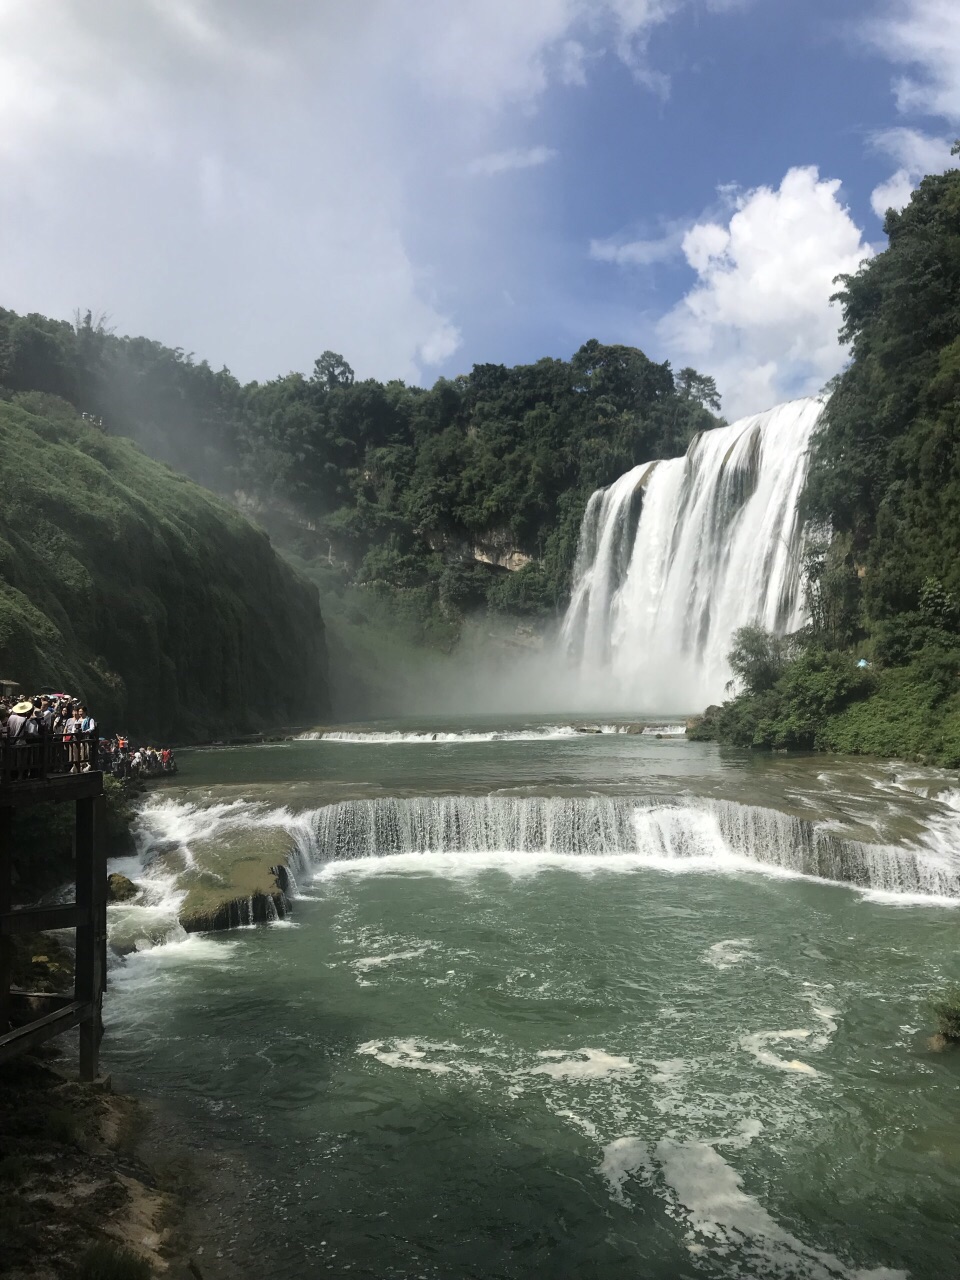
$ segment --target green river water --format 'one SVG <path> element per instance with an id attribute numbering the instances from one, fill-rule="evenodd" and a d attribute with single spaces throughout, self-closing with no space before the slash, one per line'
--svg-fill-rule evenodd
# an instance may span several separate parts
<path id="1" fill-rule="evenodd" d="M 960 1052 L 931 1052 L 928 995 L 960 976 L 954 891 L 960 856 L 960 815 L 948 775 L 818 758 L 756 757 L 670 737 L 606 734 L 485 741 L 314 741 L 184 754 L 180 782 L 146 801 L 144 851 L 160 835 L 190 856 L 191 840 L 225 822 L 286 822 L 311 856 L 296 865 L 298 894 L 288 920 L 216 934 L 159 937 L 176 893 L 158 880 L 150 905 L 110 908 L 114 937 L 141 938 L 140 948 L 111 969 L 104 1062 L 119 1085 L 157 1099 L 198 1151 L 219 1151 L 230 1173 L 196 1207 L 210 1232 L 198 1261 L 205 1277 L 646 1277 L 945 1277 L 957 1275 L 960 1195 Z M 868 883 L 846 886 L 791 869 L 789 842 L 811 828 L 882 851 Z M 336 843 L 322 814 L 339 802 Z"/>

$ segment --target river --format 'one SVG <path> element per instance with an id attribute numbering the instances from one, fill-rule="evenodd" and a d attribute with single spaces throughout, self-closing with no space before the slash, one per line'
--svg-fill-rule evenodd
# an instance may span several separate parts
<path id="1" fill-rule="evenodd" d="M 179 784 L 149 794 L 140 827 L 144 860 L 163 842 L 189 860 L 192 843 L 244 825 L 279 824 L 292 832 L 296 897 L 288 919 L 213 935 L 177 932 L 175 890 L 158 874 L 146 905 L 111 907 L 111 935 L 140 947 L 111 967 L 104 1060 L 119 1085 L 153 1097 L 183 1125 L 197 1149 L 227 1153 L 233 1173 L 203 1203 L 213 1231 L 199 1262 L 205 1277 L 491 1277 L 662 1278 L 947 1276 L 955 1264 L 960 1183 L 960 1054 L 931 1052 L 928 998 L 960 975 L 956 944 L 960 825 L 955 779 L 935 771 L 818 757 L 760 756 L 687 741 L 664 722 L 660 734 L 576 733 L 568 725 L 483 721 L 384 725 L 359 736 L 184 753 Z M 151 886 L 152 869 L 123 864 Z"/>

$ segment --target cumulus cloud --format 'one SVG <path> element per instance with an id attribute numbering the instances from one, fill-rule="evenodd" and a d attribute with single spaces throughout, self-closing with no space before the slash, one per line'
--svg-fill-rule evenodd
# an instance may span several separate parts
<path id="1" fill-rule="evenodd" d="M 878 132 L 872 139 L 874 148 L 889 156 L 899 167 L 889 179 L 873 190 L 871 204 L 877 216 L 883 219 L 888 209 L 901 210 L 908 202 L 913 190 L 924 175 L 943 172 L 955 162 L 951 156 L 951 142 L 948 138 L 934 137 L 912 128 L 901 127 Z"/>
<path id="2" fill-rule="evenodd" d="M 960 125 L 960 7 L 955 0 L 891 0 L 884 15 L 868 23 L 857 33 L 865 36 L 868 44 L 894 63 L 908 70 L 894 79 L 893 87 L 900 113 L 937 117 L 955 126 Z M 951 165 L 950 138 L 931 136 L 911 127 L 886 130 L 873 138 L 874 146 L 888 153 L 898 166 L 895 172 L 872 192 L 871 203 L 875 213 L 882 219 L 889 208 L 900 210 L 907 204 L 914 188 L 924 174 L 942 172 Z"/>
<path id="3" fill-rule="evenodd" d="M 891 61 L 909 69 L 894 82 L 898 106 L 903 111 L 941 117 L 952 122 L 960 122 L 960 8 L 954 0 L 894 0 L 883 17 L 866 24 L 864 31 L 868 41 Z"/>
<path id="4" fill-rule="evenodd" d="M 840 198 L 840 181 L 821 179 L 815 167 L 789 169 L 779 188 L 762 187 L 737 194 L 729 218 L 699 222 L 690 227 L 682 241 L 683 253 L 698 279 L 691 290 L 659 323 L 659 335 L 675 364 L 688 363 L 715 377 L 723 394 L 724 413 L 736 417 L 759 411 L 786 398 L 814 393 L 841 368 L 846 354 L 838 343 L 839 313 L 830 303 L 836 275 L 853 272 L 872 252 Z"/>
<path id="5" fill-rule="evenodd" d="M 18 4 L 0 0 L 0 274 L 7 306 L 67 317 L 78 306 L 107 310 L 121 331 L 146 332 L 231 364 L 241 376 L 263 376 L 291 367 L 308 368 L 324 346 L 343 351 L 360 374 L 416 380 L 456 351 L 471 288 L 456 248 L 467 243 L 507 184 L 465 185 L 438 157 L 477 155 L 476 175 L 545 164 L 552 152 L 525 136 L 548 89 L 578 93 L 604 49 L 618 54 L 640 79 L 653 75 L 647 62 L 649 32 L 688 0 L 365 0 L 361 18 L 354 0 L 305 5 L 299 0 L 94 0 Z M 461 239 L 437 262 L 444 236 L 462 226 Z M 521 225 L 527 208 L 516 193 L 510 221 Z"/>
<path id="6" fill-rule="evenodd" d="M 466 166 L 467 173 L 472 175 L 491 176 L 510 171 L 538 167 L 555 158 L 559 152 L 543 145 L 530 148 L 515 148 L 490 154 L 477 158 Z"/>

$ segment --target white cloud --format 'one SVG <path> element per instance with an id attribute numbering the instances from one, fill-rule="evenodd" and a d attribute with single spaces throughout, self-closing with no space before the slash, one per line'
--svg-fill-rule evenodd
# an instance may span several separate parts
<path id="1" fill-rule="evenodd" d="M 583 44 L 575 40 L 569 40 L 564 42 L 560 50 L 559 73 L 561 83 L 567 86 L 583 87 L 587 84 L 586 67 L 587 52 Z"/>
<path id="2" fill-rule="evenodd" d="M 924 175 L 943 172 L 956 162 L 951 158 L 951 143 L 949 139 L 931 136 L 912 128 L 898 127 L 877 133 L 871 140 L 874 148 L 888 155 L 899 167 L 890 179 L 879 185 L 870 196 L 874 212 L 883 220 L 889 207 L 899 211 L 908 203 L 913 190 Z"/>
<path id="3" fill-rule="evenodd" d="M 839 313 L 830 303 L 837 274 L 851 273 L 872 253 L 839 197 L 840 182 L 820 179 L 816 168 L 791 168 L 777 190 L 765 186 L 738 194 L 730 220 L 701 222 L 690 228 L 683 240 L 683 252 L 698 278 L 696 284 L 658 326 L 659 336 L 675 365 L 688 363 L 718 379 L 728 417 L 757 412 L 785 398 L 814 393 L 841 368 L 846 354 L 838 343 Z"/>
<path id="4" fill-rule="evenodd" d="M 613 263 L 620 266 L 633 266 L 644 267 L 667 261 L 679 254 L 683 245 L 684 228 L 678 225 L 659 237 L 631 239 L 616 237 L 591 240 L 589 248 L 590 257 L 597 261 Z"/>
<path id="5" fill-rule="evenodd" d="M 480 176 L 493 176 L 504 172 L 542 166 L 557 156 L 558 152 L 554 149 L 542 145 L 526 149 L 516 148 L 489 154 L 478 158 L 466 165 L 466 172 L 471 175 Z"/>
<path id="6" fill-rule="evenodd" d="M 473 243 L 496 199 L 504 224 L 524 225 L 523 184 L 465 184 L 437 157 L 477 155 L 475 173 L 494 173 L 548 162 L 552 150 L 527 143 L 528 124 L 548 89 L 582 86 L 605 48 L 613 48 L 640 79 L 658 87 L 647 57 L 648 34 L 687 0 L 364 0 L 362 21 L 355 0 L 306 5 L 300 0 L 103 0 L 21 4 L 0 0 L 0 269 L 5 305 L 63 316 L 88 305 L 108 311 L 121 331 L 145 332 L 232 365 L 240 375 L 262 377 L 290 367 L 308 368 L 324 346 L 342 351 L 361 375 L 415 379 L 457 349 L 469 257 L 454 250 Z M 462 226 L 459 240 L 449 239 L 445 264 L 433 259 L 439 242 Z"/>
<path id="7" fill-rule="evenodd" d="M 888 210 L 893 209 L 899 212 L 907 205 L 916 185 L 916 178 L 906 169 L 899 169 L 888 179 L 874 188 L 871 194 L 871 206 L 877 217 L 883 220 Z"/>
<path id="8" fill-rule="evenodd" d="M 960 7 L 955 0 L 892 0 L 886 16 L 866 24 L 864 32 L 868 41 L 891 61 L 909 68 L 908 73 L 898 78 L 894 85 L 900 111 L 941 117 L 952 122 L 960 122 Z"/>
<path id="9" fill-rule="evenodd" d="M 892 62 L 910 69 L 895 79 L 893 87 L 900 112 L 938 117 L 954 125 L 960 124 L 960 4 L 955 0 L 888 0 L 887 13 L 881 18 L 868 22 L 858 34 L 864 35 L 868 43 Z M 882 219 L 889 208 L 900 210 L 907 204 L 913 189 L 925 174 L 942 172 L 951 165 L 950 139 L 932 136 L 913 128 L 902 127 L 884 131 L 873 138 L 874 146 L 890 155 L 898 167 L 891 177 L 875 188 L 870 199 L 874 212 Z"/>
<path id="10" fill-rule="evenodd" d="M 921 174 L 940 172 L 950 161 L 951 139 L 926 134 L 914 128 L 898 127 L 880 131 L 872 136 L 871 141 L 874 148 L 884 153 L 910 173 Z"/>
<path id="11" fill-rule="evenodd" d="M 461 341 L 460 330 L 450 323 L 442 323 L 421 342 L 418 348 L 418 353 L 423 363 L 429 367 L 441 364 L 459 348 Z"/>

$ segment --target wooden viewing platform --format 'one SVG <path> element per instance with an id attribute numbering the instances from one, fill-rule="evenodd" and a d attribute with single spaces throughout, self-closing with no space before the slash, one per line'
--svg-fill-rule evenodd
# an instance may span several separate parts
<path id="1" fill-rule="evenodd" d="M 102 1023 L 102 999 L 106 984 L 106 868 L 103 775 L 98 766 L 98 742 L 65 742 L 60 736 L 47 736 L 37 744 L 0 747 L 0 1062 L 63 1032 L 79 1026 L 79 1066 L 81 1079 L 92 1080 L 97 1076 Z M 50 802 L 74 804 L 75 891 L 72 902 L 38 906 L 13 906 L 12 830 L 15 810 Z M 66 928 L 76 929 L 74 988 L 72 996 L 22 991 L 12 987 L 12 936 Z M 38 859 L 45 855 L 41 845 L 34 853 Z"/>

